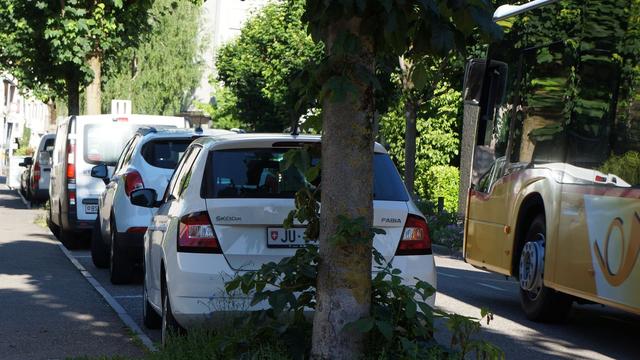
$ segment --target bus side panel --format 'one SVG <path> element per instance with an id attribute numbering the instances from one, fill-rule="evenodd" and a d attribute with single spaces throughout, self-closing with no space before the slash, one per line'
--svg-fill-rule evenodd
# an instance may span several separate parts
<path id="1" fill-rule="evenodd" d="M 565 247 L 565 251 L 576 250 L 575 255 L 567 258 L 566 266 L 567 276 L 558 278 L 558 284 L 613 303 L 640 310 L 640 228 L 640 190 L 598 186 L 565 185 L 563 197 L 563 207 L 579 209 L 574 219 L 566 216 L 566 223 L 572 222 L 574 233 L 569 233 L 570 229 L 563 229 L 565 238 L 580 240 L 581 246 L 579 250 L 575 244 L 573 249 Z"/>

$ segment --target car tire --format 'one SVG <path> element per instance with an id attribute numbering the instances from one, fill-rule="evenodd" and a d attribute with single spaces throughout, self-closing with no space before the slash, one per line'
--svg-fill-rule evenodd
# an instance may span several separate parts
<path id="1" fill-rule="evenodd" d="M 48 227 L 54 236 L 58 239 L 60 238 L 60 230 L 59 226 L 55 224 L 52 220 L 52 212 L 50 208 L 48 211 L 48 215 L 46 219 L 46 222 Z"/>
<path id="2" fill-rule="evenodd" d="M 155 310 L 151 305 L 148 299 L 148 294 L 146 282 L 146 273 L 143 279 L 143 324 L 149 329 L 157 329 L 161 327 L 162 323 L 162 316 L 158 314 Z"/>
<path id="3" fill-rule="evenodd" d="M 72 231 L 68 231 L 61 228 L 59 234 L 59 239 L 64 246 L 69 250 L 75 250 L 80 248 L 81 240 L 80 234 Z"/>
<path id="4" fill-rule="evenodd" d="M 161 331 L 161 342 L 163 347 L 167 346 L 168 339 L 172 336 L 180 336 L 186 333 L 184 329 L 179 324 L 173 315 L 171 306 L 169 298 L 169 292 L 165 281 L 163 286 L 162 303 Z"/>
<path id="5" fill-rule="evenodd" d="M 104 242 L 101 235 L 101 229 L 99 220 L 100 216 L 98 215 L 92 230 L 91 239 L 91 254 L 92 260 L 95 266 L 99 268 L 105 268 L 109 267 L 109 248 Z"/>
<path id="6" fill-rule="evenodd" d="M 521 279 L 520 294 L 520 298 L 521 306 L 527 318 L 530 320 L 538 322 L 558 322 L 564 320 L 568 314 L 572 304 L 573 300 L 571 296 L 558 292 L 553 289 L 544 286 L 542 279 L 544 274 L 540 272 L 540 279 L 539 284 L 535 285 L 533 290 L 528 290 L 530 286 L 523 286 L 523 281 L 526 283 L 527 274 L 521 270 L 520 277 L 525 277 L 525 281 Z M 546 224 L 544 215 L 538 215 L 531 224 L 525 236 L 525 247 L 530 246 L 538 242 L 537 248 L 542 257 L 541 264 L 539 271 L 543 271 L 544 267 L 544 245 L 546 234 Z M 526 249 L 523 250 L 520 260 L 520 269 L 528 263 L 527 257 L 531 263 L 532 256 L 525 254 Z"/>
<path id="7" fill-rule="evenodd" d="M 124 250 L 117 234 L 117 228 L 113 222 L 111 228 L 110 260 L 109 264 L 110 274 L 110 280 L 112 284 L 127 284 L 131 282 L 133 273 L 133 264 Z"/>

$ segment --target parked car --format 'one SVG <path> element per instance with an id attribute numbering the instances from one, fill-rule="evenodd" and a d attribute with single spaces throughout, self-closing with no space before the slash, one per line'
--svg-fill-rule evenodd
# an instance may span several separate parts
<path id="1" fill-rule="evenodd" d="M 194 141 L 186 151 L 160 200 L 155 189 L 137 189 L 129 197 L 135 205 L 158 208 L 144 236 L 144 253 L 143 316 L 146 327 L 161 327 L 164 340 L 168 331 L 200 325 L 214 309 L 228 309 L 229 299 L 224 290 L 224 284 L 236 274 L 259 269 L 263 264 L 294 255 L 296 248 L 304 245 L 304 224 L 285 230 L 282 223 L 294 206 L 294 195 L 303 185 L 316 186 L 307 182 L 303 174 L 295 167 L 282 171 L 285 151 L 307 144 L 320 146 L 320 136 L 238 134 L 202 138 Z M 382 255 L 400 269 L 409 284 L 415 284 L 414 276 L 436 286 L 435 266 L 425 218 L 412 201 L 394 165 L 383 147 L 376 143 L 374 161 L 374 226 L 387 232 L 375 236 L 374 245 Z M 248 299 L 234 298 L 233 303 L 244 302 L 239 308 L 250 308 Z M 320 159 L 312 158 L 311 163 L 317 163 Z"/>
<path id="2" fill-rule="evenodd" d="M 49 198 L 49 187 L 51 167 L 51 161 L 55 140 L 55 134 L 45 134 L 42 137 L 34 155 L 35 155 L 35 159 L 29 173 L 29 177 L 28 198 L 33 202 L 46 202 Z"/>
<path id="3" fill-rule="evenodd" d="M 107 184 L 106 188 L 99 197 L 97 221 L 95 223 L 91 243 L 91 252 L 93 263 L 98 267 L 110 269 L 110 281 L 115 284 L 128 283 L 132 277 L 135 264 L 141 262 L 143 250 L 143 236 L 154 212 L 152 209 L 136 206 L 130 203 L 129 196 L 132 191 L 141 188 L 153 189 L 158 193 L 164 190 L 180 158 L 190 143 L 204 134 L 212 135 L 230 133 L 225 130 L 208 130 L 204 132 L 191 129 L 157 129 L 153 127 L 145 127 L 138 130 L 125 146 L 116 165 L 112 177 L 107 177 L 108 169 L 106 164 L 97 165 L 92 170 L 92 176 L 103 179 Z"/>
<path id="4" fill-rule="evenodd" d="M 113 115 L 93 115 L 89 116 L 72 116 L 65 119 L 58 124 L 53 156 L 50 185 L 50 208 L 47 218 L 47 222 L 51 230 L 67 248 L 74 248 L 80 245 L 82 237 L 78 236 L 92 231 L 98 209 L 98 198 L 105 186 L 102 181 L 90 176 L 90 170 L 94 166 L 105 162 L 111 172 L 124 146 L 139 127 L 147 125 L 170 126 L 182 128 L 189 127 L 188 121 L 181 117 L 138 115 L 117 116 Z"/>
<path id="5" fill-rule="evenodd" d="M 30 185 L 30 177 L 31 171 L 33 164 L 33 157 L 25 157 L 18 165 L 25 168 L 20 174 L 20 192 L 26 200 L 29 200 L 30 195 L 29 191 Z"/>

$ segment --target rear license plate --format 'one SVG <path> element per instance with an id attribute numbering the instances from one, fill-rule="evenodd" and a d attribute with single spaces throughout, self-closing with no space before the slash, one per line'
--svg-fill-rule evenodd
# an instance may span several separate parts
<path id="1" fill-rule="evenodd" d="M 97 214 L 98 210 L 98 204 L 85 204 L 85 213 L 90 214 Z"/>
<path id="2" fill-rule="evenodd" d="M 297 248 L 305 246 L 306 242 L 304 237 L 304 233 L 307 228 L 291 228 L 287 229 L 279 227 L 277 228 L 273 227 L 269 227 L 267 230 L 267 246 L 271 248 Z"/>

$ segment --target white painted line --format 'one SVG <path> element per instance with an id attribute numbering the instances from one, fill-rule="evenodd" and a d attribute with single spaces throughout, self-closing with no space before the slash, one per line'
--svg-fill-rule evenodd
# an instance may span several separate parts
<path id="1" fill-rule="evenodd" d="M 21 194 L 19 189 L 14 189 L 17 193 L 21 199 L 23 203 L 27 208 L 27 209 L 31 209 L 31 203 L 25 199 L 23 195 Z"/>
<path id="2" fill-rule="evenodd" d="M 444 273 L 438 273 L 438 275 L 441 275 L 446 277 L 455 278 L 460 278 L 459 276 L 455 275 L 448 274 Z"/>
<path id="3" fill-rule="evenodd" d="M 59 243 L 59 246 L 61 250 L 69 260 L 80 272 L 85 278 L 94 288 L 97 292 L 101 294 L 102 296 L 112 308 L 123 322 L 134 332 L 145 346 L 151 351 L 157 351 L 157 349 L 150 338 L 146 335 L 138 325 L 117 301 L 107 291 L 73 256 L 63 245 Z"/>
<path id="4" fill-rule="evenodd" d="M 71 254 L 76 258 L 91 258 L 91 255 L 75 255 Z"/>
<path id="5" fill-rule="evenodd" d="M 505 289 L 492 285 L 487 284 L 483 283 L 478 283 L 479 285 L 492 289 L 500 291 L 506 291 Z"/>
<path id="6" fill-rule="evenodd" d="M 116 296 L 113 296 L 113 298 L 118 299 L 137 298 L 141 298 L 144 296 L 140 295 L 120 295 Z"/>

